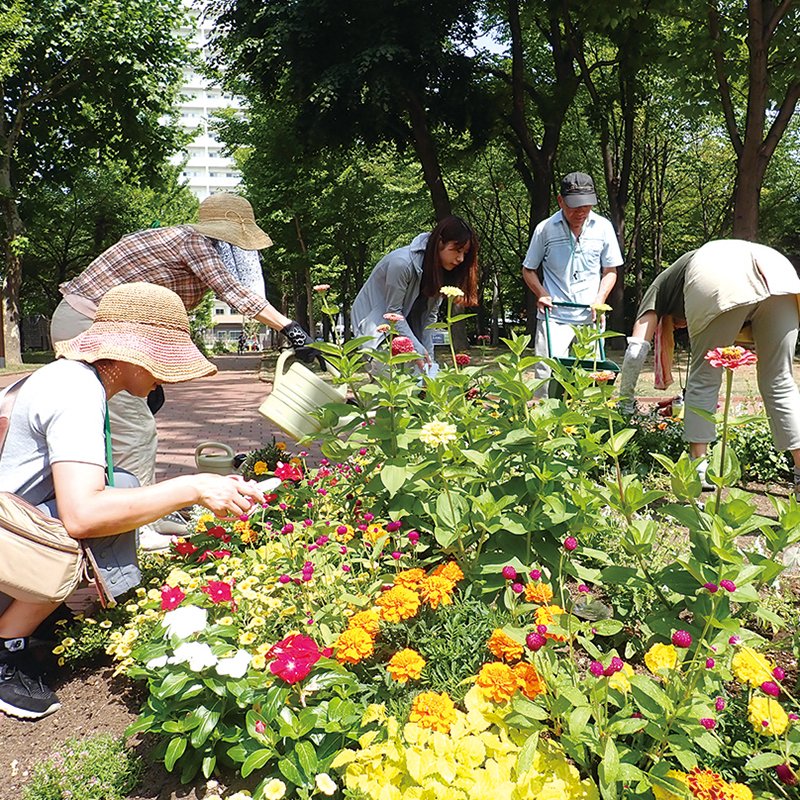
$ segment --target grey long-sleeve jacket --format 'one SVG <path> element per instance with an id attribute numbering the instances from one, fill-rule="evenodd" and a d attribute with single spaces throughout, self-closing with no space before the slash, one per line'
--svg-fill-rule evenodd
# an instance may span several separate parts
<path id="1" fill-rule="evenodd" d="M 411 244 L 392 251 L 380 260 L 358 294 L 352 306 L 351 317 L 354 336 L 370 336 L 374 339 L 368 346 L 378 348 L 386 335 L 377 330 L 378 326 L 387 323 L 383 315 L 389 312 L 403 315 L 404 320 L 395 325 L 398 334 L 409 338 L 420 355 L 426 352 L 433 356 L 432 331 L 425 329 L 435 321 L 443 297 L 423 298 L 422 313 L 412 313 L 420 291 L 425 248 L 430 234 L 425 232 L 414 238 Z"/>

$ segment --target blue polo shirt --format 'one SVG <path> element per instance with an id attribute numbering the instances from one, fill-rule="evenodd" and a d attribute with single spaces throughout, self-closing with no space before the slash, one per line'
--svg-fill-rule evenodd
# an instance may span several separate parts
<path id="1" fill-rule="evenodd" d="M 592 212 L 588 216 L 580 236 L 576 239 L 560 209 L 555 214 L 538 224 L 535 229 L 523 263 L 525 268 L 534 270 L 542 266 L 544 288 L 555 302 L 569 302 L 589 305 L 595 301 L 604 268 L 615 268 L 624 263 L 613 226 L 609 220 Z M 569 324 L 591 323 L 591 311 L 556 306 L 551 315 L 553 320 Z"/>

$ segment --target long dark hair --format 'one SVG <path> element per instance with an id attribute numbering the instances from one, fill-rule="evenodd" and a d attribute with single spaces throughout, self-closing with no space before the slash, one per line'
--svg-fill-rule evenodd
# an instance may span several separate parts
<path id="1" fill-rule="evenodd" d="M 455 285 L 463 291 L 465 297 L 459 302 L 465 306 L 478 306 L 478 256 L 479 244 L 476 236 L 470 225 L 458 216 L 447 216 L 440 221 L 433 230 L 428 240 L 424 256 L 421 292 L 427 297 L 433 297 L 439 294 L 443 285 Z M 455 242 L 459 247 L 470 243 L 461 265 L 448 272 L 439 265 L 439 244 Z"/>

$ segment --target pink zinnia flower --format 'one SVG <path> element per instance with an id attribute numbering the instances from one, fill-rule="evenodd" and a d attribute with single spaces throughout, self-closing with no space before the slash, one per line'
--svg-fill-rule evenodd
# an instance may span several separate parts
<path id="1" fill-rule="evenodd" d="M 398 322 L 402 321 L 405 317 L 401 314 L 392 312 L 388 312 L 383 315 L 383 318 L 390 322 Z"/>
<path id="2" fill-rule="evenodd" d="M 391 354 L 394 356 L 401 354 L 413 353 L 415 350 L 414 346 L 410 338 L 403 336 L 398 336 L 393 339 L 391 345 Z"/>
<path id="3" fill-rule="evenodd" d="M 330 289 L 330 285 L 328 284 L 318 284 L 313 287 L 314 291 L 319 292 L 324 292 Z"/>
<path id="4" fill-rule="evenodd" d="M 712 366 L 733 370 L 743 366 L 754 365 L 757 361 L 757 356 L 752 352 L 740 346 L 729 346 L 716 348 L 707 352 L 705 358 Z"/>
<path id="5" fill-rule="evenodd" d="M 471 359 L 469 355 L 465 353 L 458 353 L 455 357 L 456 364 L 460 367 L 464 367 L 469 365 L 471 363 Z"/>

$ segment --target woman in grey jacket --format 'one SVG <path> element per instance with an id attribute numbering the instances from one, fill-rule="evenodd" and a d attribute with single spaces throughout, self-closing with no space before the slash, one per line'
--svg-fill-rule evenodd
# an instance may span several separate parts
<path id="1" fill-rule="evenodd" d="M 441 289 L 443 285 L 455 285 L 464 292 L 462 306 L 477 306 L 478 241 L 471 227 L 461 217 L 449 216 L 441 220 L 431 233 L 420 234 L 408 245 L 392 251 L 380 260 L 358 294 L 352 306 L 351 319 L 354 336 L 372 336 L 371 348 L 378 349 L 387 335 L 377 329 L 386 322 L 385 314 L 397 314 L 403 318 L 394 324 L 398 333 L 409 338 L 420 357 L 419 368 L 432 362 L 433 349 L 432 336 L 428 326 L 436 321 L 438 310 L 442 300 Z"/>

